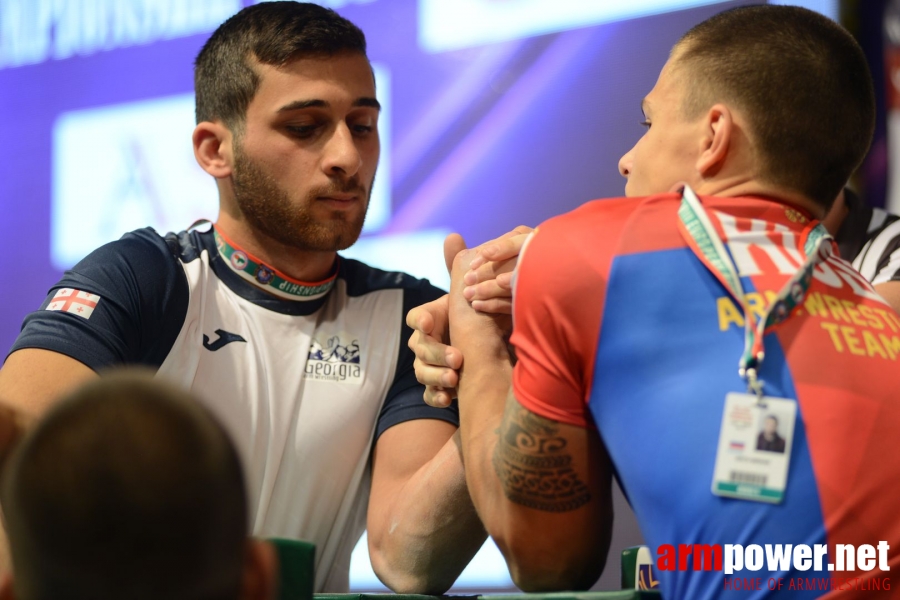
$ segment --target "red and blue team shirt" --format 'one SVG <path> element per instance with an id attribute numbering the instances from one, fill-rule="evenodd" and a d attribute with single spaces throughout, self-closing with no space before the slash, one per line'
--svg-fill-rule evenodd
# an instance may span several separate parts
<path id="1" fill-rule="evenodd" d="M 806 300 L 791 318 L 767 331 L 761 375 L 767 395 L 798 400 L 798 412 L 784 502 L 777 505 L 713 496 L 711 485 L 726 394 L 748 390 L 737 370 L 744 343 L 744 322 L 741 308 L 689 247 L 677 228 L 680 194 L 595 201 L 542 224 L 529 241 L 516 269 L 513 342 L 518 358 L 513 377 L 514 395 L 531 412 L 564 423 L 598 429 L 652 553 L 664 544 L 829 544 L 829 559 L 836 544 L 890 544 L 889 563 L 895 572 L 900 565 L 900 409 L 900 319 L 847 262 L 834 255 L 817 268 Z M 794 209 L 764 198 L 703 198 L 702 202 L 736 264 L 752 310 L 760 314 L 805 259 L 803 244 L 816 222 Z M 665 598 L 722 598 L 820 597 L 820 591 L 724 591 L 721 571 L 656 571 Z M 742 577 L 885 577 L 891 572 L 742 571 Z M 830 592 L 844 599 L 873 592 Z"/>

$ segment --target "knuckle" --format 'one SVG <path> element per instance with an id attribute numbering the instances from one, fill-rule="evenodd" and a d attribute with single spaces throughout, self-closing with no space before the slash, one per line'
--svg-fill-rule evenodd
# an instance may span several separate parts
<path id="1" fill-rule="evenodd" d="M 423 347 L 421 357 L 422 361 L 430 365 L 434 365 L 439 364 L 439 355 L 435 348 L 429 346 L 427 347 Z"/>

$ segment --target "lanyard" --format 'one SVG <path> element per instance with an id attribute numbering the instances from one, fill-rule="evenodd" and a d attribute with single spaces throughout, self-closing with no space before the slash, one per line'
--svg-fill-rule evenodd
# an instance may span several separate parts
<path id="1" fill-rule="evenodd" d="M 337 276 L 337 272 L 321 282 L 307 283 L 294 280 L 277 270 L 264 264 L 258 259 L 234 245 L 214 226 L 214 236 L 217 249 L 231 269 L 244 279 L 262 287 L 271 293 L 282 298 L 290 300 L 310 300 L 322 297 L 332 288 Z"/>
<path id="2" fill-rule="evenodd" d="M 833 254 L 833 239 L 820 223 L 807 236 L 804 248 L 807 259 L 781 289 L 758 322 L 747 300 L 736 265 L 721 240 L 700 200 L 689 186 L 685 186 L 678 214 L 681 233 L 691 248 L 704 264 L 723 285 L 743 310 L 745 323 L 745 344 L 739 363 L 739 375 L 747 381 L 749 391 L 761 398 L 763 394 L 763 381 L 757 378 L 764 355 L 764 335 L 767 330 L 789 318 L 806 297 L 812 280 L 814 268 Z"/>

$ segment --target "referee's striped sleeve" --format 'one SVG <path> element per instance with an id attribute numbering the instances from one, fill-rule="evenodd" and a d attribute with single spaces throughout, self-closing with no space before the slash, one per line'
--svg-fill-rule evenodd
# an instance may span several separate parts
<path id="1" fill-rule="evenodd" d="M 891 281 L 900 281 L 900 219 L 889 219 L 888 224 L 876 235 L 870 239 L 854 262 L 860 273 L 874 285 Z"/>

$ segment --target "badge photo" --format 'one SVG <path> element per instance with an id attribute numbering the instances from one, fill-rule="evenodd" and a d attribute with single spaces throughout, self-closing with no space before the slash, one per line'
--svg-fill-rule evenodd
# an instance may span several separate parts
<path id="1" fill-rule="evenodd" d="M 795 400 L 765 396 L 759 397 L 754 394 L 731 393 L 726 396 L 712 483 L 712 492 L 716 495 L 754 501 L 781 503 L 787 486 L 788 469 L 795 425 L 797 406 Z"/>

